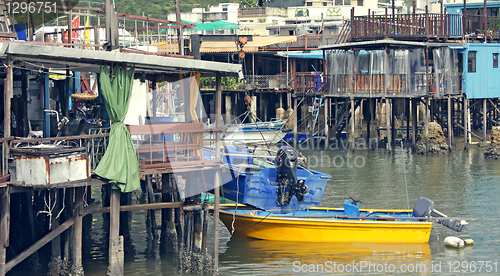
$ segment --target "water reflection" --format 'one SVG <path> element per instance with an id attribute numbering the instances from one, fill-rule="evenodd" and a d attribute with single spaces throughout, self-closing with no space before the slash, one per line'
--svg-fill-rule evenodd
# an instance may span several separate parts
<path id="1" fill-rule="evenodd" d="M 255 273 L 273 275 L 291 274 L 309 269 L 311 265 L 314 270 L 320 269 L 324 272 L 333 272 L 334 264 L 338 268 L 357 265 L 358 270 L 364 267 L 367 273 L 369 265 L 375 266 L 380 265 L 392 265 L 396 267 L 411 264 L 421 264 L 430 267 L 432 258 L 429 244 L 383 244 L 361 243 L 303 243 L 299 242 L 293 243 L 258 240 L 233 237 L 228 243 L 226 252 L 220 256 L 220 261 L 225 264 L 221 268 L 221 275 L 244 274 Z M 322 272 L 320 271 L 308 271 L 312 272 Z"/>

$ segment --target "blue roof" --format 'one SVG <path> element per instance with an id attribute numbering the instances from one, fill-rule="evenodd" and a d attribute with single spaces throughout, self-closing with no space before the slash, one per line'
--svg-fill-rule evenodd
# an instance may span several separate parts
<path id="1" fill-rule="evenodd" d="M 323 51 L 319 50 L 316 50 L 305 53 L 303 52 L 289 52 L 288 56 L 292 58 L 296 58 L 313 59 L 323 59 Z"/>

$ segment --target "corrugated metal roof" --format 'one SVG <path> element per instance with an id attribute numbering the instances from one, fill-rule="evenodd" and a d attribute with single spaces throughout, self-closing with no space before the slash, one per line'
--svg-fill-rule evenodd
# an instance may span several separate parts
<path id="1" fill-rule="evenodd" d="M 244 52 L 257 52 L 261 46 L 262 47 L 279 43 L 283 43 L 294 42 L 297 40 L 297 36 L 280 36 L 264 37 L 254 36 L 252 41 L 248 42 L 243 48 Z M 201 53 L 214 53 L 235 52 L 237 51 L 236 42 L 203 41 L 200 50 Z"/>

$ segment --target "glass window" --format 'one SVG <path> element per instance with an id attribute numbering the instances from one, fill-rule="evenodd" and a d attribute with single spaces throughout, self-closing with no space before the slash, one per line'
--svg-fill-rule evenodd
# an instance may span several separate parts
<path id="1" fill-rule="evenodd" d="M 228 5 L 222 5 L 222 11 L 228 11 Z"/>
<path id="2" fill-rule="evenodd" d="M 357 6 L 363 6 L 363 0 L 357 0 Z"/>
<path id="3" fill-rule="evenodd" d="M 468 54 L 468 72 L 471 73 L 475 73 L 476 71 L 476 51 L 470 51 Z"/>
<path id="4" fill-rule="evenodd" d="M 498 53 L 493 53 L 493 68 L 498 68 Z"/>

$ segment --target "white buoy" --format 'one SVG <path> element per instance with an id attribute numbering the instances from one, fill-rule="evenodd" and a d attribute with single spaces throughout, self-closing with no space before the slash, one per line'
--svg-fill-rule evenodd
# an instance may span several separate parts
<path id="1" fill-rule="evenodd" d="M 285 119 L 285 111 L 284 109 L 280 107 L 280 109 L 279 107 L 276 111 L 276 118 L 280 119 L 281 120 Z"/>
<path id="2" fill-rule="evenodd" d="M 445 245 L 448 246 L 456 248 L 463 248 L 465 243 L 463 240 L 457 237 L 451 236 L 447 237 L 446 237 L 444 241 Z"/>

